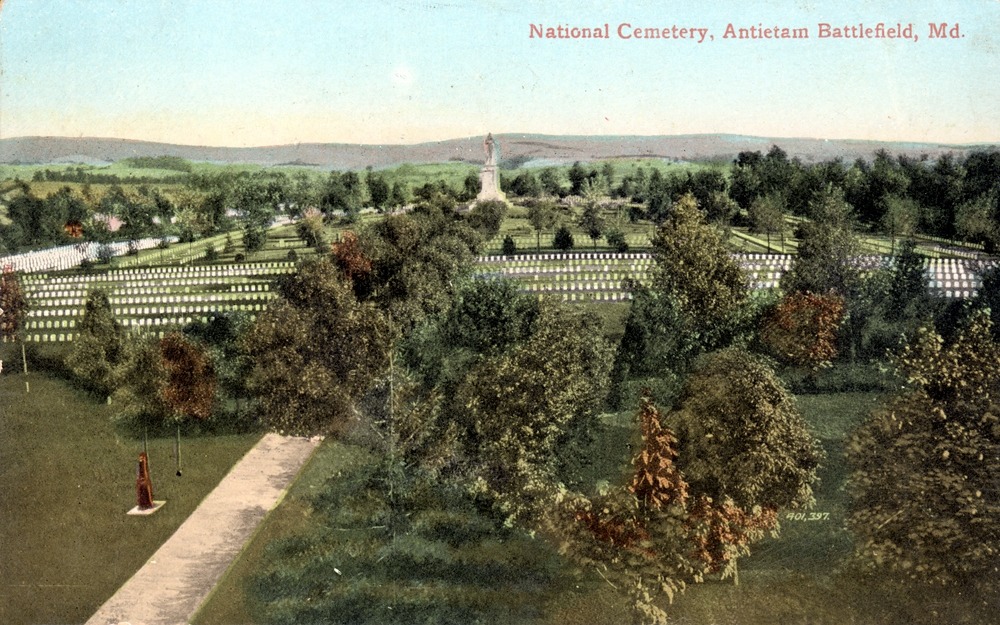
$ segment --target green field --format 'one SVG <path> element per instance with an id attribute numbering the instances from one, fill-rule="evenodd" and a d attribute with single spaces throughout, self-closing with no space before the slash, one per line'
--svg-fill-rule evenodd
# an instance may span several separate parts
<path id="1" fill-rule="evenodd" d="M 26 395 L 23 374 L 12 374 L 18 363 L 11 359 L 0 378 L 0 519 L 0 622 L 9 625 L 52 623 L 81 623 L 91 616 L 168 538 L 230 469 L 257 441 L 259 434 L 181 439 L 183 477 L 175 476 L 174 438 L 148 440 L 154 497 L 168 501 L 164 508 L 151 517 L 126 516 L 125 512 L 135 505 L 135 464 L 144 443 L 117 431 L 110 421 L 114 407 L 98 402 L 59 379 L 40 374 L 29 374 L 30 393 Z"/>

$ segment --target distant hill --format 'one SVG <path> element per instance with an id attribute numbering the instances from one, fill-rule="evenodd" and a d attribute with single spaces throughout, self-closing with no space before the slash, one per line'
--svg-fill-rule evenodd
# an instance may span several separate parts
<path id="1" fill-rule="evenodd" d="M 107 163 L 133 157 L 176 156 L 193 161 L 256 164 L 268 166 L 294 165 L 331 169 L 362 169 L 368 166 L 380 168 L 407 163 L 437 163 L 453 161 L 481 163 L 484 157 L 481 137 L 476 137 L 407 145 L 375 145 L 318 143 L 242 148 L 191 146 L 109 138 L 18 137 L 0 139 L 0 163 L 41 164 L 72 163 L 92 164 Z M 501 134 L 495 136 L 501 146 L 503 163 L 536 165 L 568 163 L 613 158 L 660 158 L 686 161 L 712 159 L 732 160 L 740 151 L 755 150 L 766 152 L 773 143 L 804 162 L 814 162 L 839 157 L 849 161 L 859 157 L 869 159 L 880 148 L 917 157 L 925 154 L 932 158 L 944 153 L 962 154 L 971 150 L 992 146 L 843 140 L 765 138 L 734 135 L 614 136 L 558 136 L 523 134 Z"/>

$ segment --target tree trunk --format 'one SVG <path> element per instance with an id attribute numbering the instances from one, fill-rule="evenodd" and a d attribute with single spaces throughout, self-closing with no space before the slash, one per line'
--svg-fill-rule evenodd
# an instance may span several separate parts
<path id="1" fill-rule="evenodd" d="M 21 348 L 23 365 L 23 369 L 25 376 L 25 381 L 26 393 L 30 393 L 30 385 L 27 377 L 28 371 L 25 346 L 23 340 L 21 342 Z"/>

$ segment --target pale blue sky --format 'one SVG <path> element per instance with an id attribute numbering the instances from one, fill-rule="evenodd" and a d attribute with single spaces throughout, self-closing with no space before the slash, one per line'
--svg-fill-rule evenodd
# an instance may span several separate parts
<path id="1" fill-rule="evenodd" d="M 330 0 L 3 0 L 0 19 L 0 137 L 39 135 L 120 137 L 192 144 L 244 146 L 305 142 L 410 143 L 494 133 L 521 132 L 576 135 L 725 133 L 776 136 L 977 143 L 1000 141 L 1000 1 L 926 2 L 841 1 L 715 2 L 708 8 L 697 2 L 660 0 L 628 3 L 592 0 L 529 2 L 453 0 L 441 2 Z M 912 22 L 919 40 L 819 40 L 820 21 L 836 25 Z M 708 28 L 714 42 L 620 40 L 613 32 L 622 21 L 638 26 L 691 26 Z M 795 41 L 731 41 L 721 37 L 728 23 L 737 27 L 768 26 L 808 27 L 811 39 Z M 542 40 L 528 38 L 531 24 L 611 27 L 611 40 Z M 955 40 L 927 39 L 928 22 L 959 23 L 963 37 Z"/>

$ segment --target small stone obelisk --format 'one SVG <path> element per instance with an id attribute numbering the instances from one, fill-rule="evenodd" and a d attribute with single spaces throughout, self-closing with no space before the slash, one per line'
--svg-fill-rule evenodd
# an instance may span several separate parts
<path id="1" fill-rule="evenodd" d="M 499 174 L 497 166 L 497 154 L 499 149 L 490 132 L 484 140 L 484 149 L 486 158 L 485 163 L 479 174 L 481 189 L 476 199 L 477 202 L 494 200 L 499 201 L 507 201 L 504 193 L 500 190 L 499 179 Z"/>
<path id="2" fill-rule="evenodd" d="M 136 474 L 136 483 L 137 505 L 126 513 L 129 515 L 148 515 L 154 513 L 165 504 L 165 501 L 157 501 L 153 499 L 152 485 L 149 471 L 148 456 L 146 452 L 140 452 Z"/>

